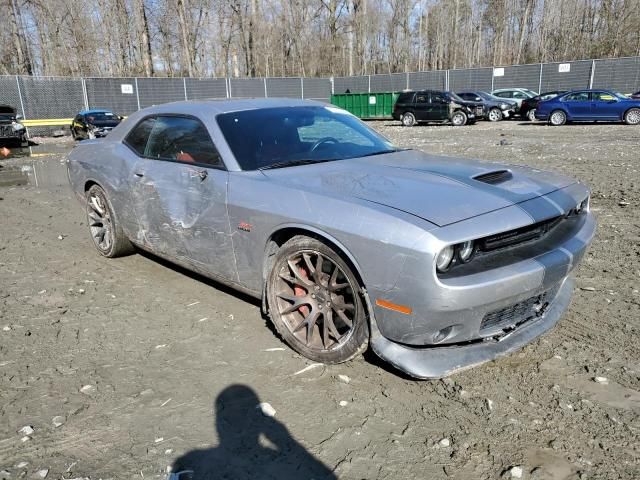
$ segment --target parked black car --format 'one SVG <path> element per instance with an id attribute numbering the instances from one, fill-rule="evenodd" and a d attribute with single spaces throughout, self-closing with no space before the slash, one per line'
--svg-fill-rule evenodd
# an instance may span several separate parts
<path id="1" fill-rule="evenodd" d="M 457 95 L 466 101 L 482 103 L 486 113 L 485 117 L 489 120 L 494 122 L 507 118 L 512 117 L 515 113 L 517 106 L 517 102 L 510 100 L 494 96 L 487 92 L 481 91 L 466 91 L 462 92 L 457 92 Z"/>
<path id="2" fill-rule="evenodd" d="M 16 113 L 16 109 L 8 105 L 0 105 L 0 145 L 11 142 L 25 145 L 28 144 L 26 127 L 19 122 L 22 117 Z"/>
<path id="3" fill-rule="evenodd" d="M 531 121 L 536 121 L 535 112 L 539 102 L 547 100 L 568 92 L 564 91 L 548 91 L 534 97 L 523 100 L 521 106 L 520 110 L 520 114 L 522 117 Z"/>
<path id="4" fill-rule="evenodd" d="M 482 104 L 477 102 L 468 102 L 462 99 L 452 92 L 431 90 L 401 92 L 394 106 L 393 118 L 401 121 L 404 126 L 412 126 L 419 122 L 451 123 L 455 126 L 461 126 L 475 121 L 484 115 L 484 110 Z"/>
<path id="5" fill-rule="evenodd" d="M 122 121 L 123 117 L 117 115 L 109 110 L 103 109 L 93 109 L 79 112 L 74 118 L 70 127 L 73 138 L 77 140 L 82 139 L 90 139 L 104 137 Z"/>

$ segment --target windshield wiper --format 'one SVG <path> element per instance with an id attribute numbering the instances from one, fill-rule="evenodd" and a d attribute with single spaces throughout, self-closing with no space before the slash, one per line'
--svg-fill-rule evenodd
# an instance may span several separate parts
<path id="1" fill-rule="evenodd" d="M 393 149 L 378 151 L 370 153 L 363 154 L 356 157 L 354 158 L 373 156 L 391 153 L 395 153 L 401 151 L 412 150 L 408 148 L 396 148 L 398 149 Z"/>
<path id="2" fill-rule="evenodd" d="M 322 163 L 336 160 L 338 159 L 298 159 L 300 160 L 286 161 L 282 161 L 273 163 L 269 165 L 263 166 L 258 168 L 259 171 L 265 170 L 272 169 L 289 167 L 303 165 L 318 163 Z"/>

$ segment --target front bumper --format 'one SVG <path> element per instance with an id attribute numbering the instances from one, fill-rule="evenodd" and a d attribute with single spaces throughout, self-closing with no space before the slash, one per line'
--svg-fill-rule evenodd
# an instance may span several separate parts
<path id="1" fill-rule="evenodd" d="M 400 370 L 414 377 L 421 379 L 438 379 L 476 366 L 514 352 L 550 330 L 555 326 L 569 305 L 574 287 L 574 279 L 567 277 L 562 281 L 557 294 L 542 317 L 529 321 L 497 339 L 493 337 L 462 345 L 420 348 L 411 347 L 393 342 L 384 337 L 377 328 L 375 320 L 371 321 L 371 345 L 376 354 Z"/>

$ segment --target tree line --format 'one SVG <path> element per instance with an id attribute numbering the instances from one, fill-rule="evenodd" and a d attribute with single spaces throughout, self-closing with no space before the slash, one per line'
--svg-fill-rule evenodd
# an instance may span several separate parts
<path id="1" fill-rule="evenodd" d="M 640 0 L 0 0 L 0 11 L 7 13 L 0 32 L 0 74 L 84 76 L 329 76 L 386 73 L 640 55 Z"/>

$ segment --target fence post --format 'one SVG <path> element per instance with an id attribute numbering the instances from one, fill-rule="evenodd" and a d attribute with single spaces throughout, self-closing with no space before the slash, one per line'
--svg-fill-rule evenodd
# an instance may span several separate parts
<path id="1" fill-rule="evenodd" d="M 140 102 L 138 84 L 137 77 L 135 77 L 134 80 L 136 91 L 136 97 L 138 110 L 140 110 Z"/>
<path id="2" fill-rule="evenodd" d="M 592 60 L 591 70 L 590 74 L 589 85 L 589 89 L 591 89 L 593 88 L 593 84 L 595 69 L 596 67 L 595 60 Z"/>
<path id="3" fill-rule="evenodd" d="M 409 72 L 406 72 L 406 90 L 409 90 L 409 82 L 410 84 L 409 76 Z"/>
<path id="4" fill-rule="evenodd" d="M 445 81 L 445 90 L 449 91 L 448 90 L 450 89 L 450 79 L 449 81 L 450 70 L 448 69 L 446 70 Z"/>
<path id="5" fill-rule="evenodd" d="M 335 91 L 334 93 L 334 77 L 332 76 L 330 77 L 331 91 L 331 95 L 334 95 Z"/>
<path id="6" fill-rule="evenodd" d="M 265 98 L 268 98 L 267 84 L 267 80 L 265 76 L 263 79 L 264 88 L 264 92 Z"/>
<path id="7" fill-rule="evenodd" d="M 304 99 L 304 81 L 303 77 L 300 77 L 301 91 L 301 99 Z"/>
<path id="8" fill-rule="evenodd" d="M 539 82 L 538 93 L 542 93 L 542 75 L 543 65 L 541 62 L 540 66 L 539 77 Z"/>
<path id="9" fill-rule="evenodd" d="M 183 77 L 183 85 L 185 101 L 189 100 L 188 99 L 187 90 L 186 79 L 187 78 Z"/>
<path id="10" fill-rule="evenodd" d="M 225 77 L 225 84 L 226 94 L 226 98 L 231 98 L 230 81 L 231 80 L 227 77 Z"/>
<path id="11" fill-rule="evenodd" d="M 22 113 L 23 119 L 26 119 L 25 111 L 24 106 L 21 89 L 20 86 L 19 77 L 17 74 L 15 77 L 17 86 L 18 94 L 20 102 Z"/>
<path id="12" fill-rule="evenodd" d="M 368 93 L 371 93 L 371 75 L 368 75 Z"/>
<path id="13" fill-rule="evenodd" d="M 87 109 L 88 111 L 89 107 L 88 98 L 86 86 L 86 82 L 84 78 L 85 77 L 81 77 L 81 83 L 83 95 L 83 99 L 86 111 Z"/>
<path id="14" fill-rule="evenodd" d="M 491 69 L 491 92 L 493 92 L 495 88 L 494 89 L 495 66 L 492 66 Z"/>

